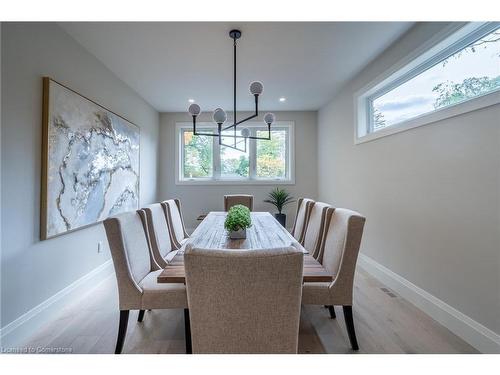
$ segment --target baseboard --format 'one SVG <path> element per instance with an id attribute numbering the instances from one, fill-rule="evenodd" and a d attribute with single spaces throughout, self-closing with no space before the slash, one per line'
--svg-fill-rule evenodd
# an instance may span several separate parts
<path id="1" fill-rule="evenodd" d="M 84 293 L 89 291 L 95 287 L 104 280 L 114 273 L 112 262 L 113 261 L 109 260 L 104 263 L 89 273 L 74 282 L 43 302 L 21 316 L 4 327 L 0 329 L 0 346 L 4 348 L 19 346 L 35 332 L 39 328 L 45 323 L 49 321 L 66 306 L 78 300 Z"/>
<path id="2" fill-rule="evenodd" d="M 482 353 L 500 353 L 500 335 L 496 333 L 434 296 L 397 274 L 390 270 L 364 254 L 360 254 L 358 264 L 365 270 L 384 284 L 393 290 L 461 338 Z"/>

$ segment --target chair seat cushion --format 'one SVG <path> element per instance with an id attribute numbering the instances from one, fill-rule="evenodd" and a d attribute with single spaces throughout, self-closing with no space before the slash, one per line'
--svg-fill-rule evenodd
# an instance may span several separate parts
<path id="1" fill-rule="evenodd" d="M 331 301 L 332 297 L 330 291 L 330 287 L 331 283 L 327 282 L 306 282 L 303 284 L 302 295 L 302 304 L 326 305 L 334 303 Z"/>
<path id="2" fill-rule="evenodd" d="M 188 308 L 187 302 L 186 289 L 184 284 L 178 283 L 158 283 L 157 278 L 163 270 L 158 270 L 148 274 L 139 284 L 143 291 L 141 304 L 143 309 L 156 309 L 179 308 Z"/>
<path id="3" fill-rule="evenodd" d="M 173 250 L 175 251 L 170 251 L 163 259 L 168 263 L 170 263 L 175 256 L 176 255 L 177 255 L 178 250 Z"/>

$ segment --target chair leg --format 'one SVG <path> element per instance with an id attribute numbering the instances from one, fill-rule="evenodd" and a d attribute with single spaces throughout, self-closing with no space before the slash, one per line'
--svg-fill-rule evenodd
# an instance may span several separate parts
<path id="1" fill-rule="evenodd" d="M 146 310 L 139 310 L 138 318 L 138 322 L 143 322 L 145 311 Z"/>
<path id="2" fill-rule="evenodd" d="M 119 327 L 118 334 L 115 351 L 115 354 L 120 354 L 122 351 L 123 346 L 127 330 L 128 321 L 129 315 L 129 310 L 120 310 L 120 314 Z"/>
<path id="3" fill-rule="evenodd" d="M 189 309 L 184 309 L 184 313 L 185 331 L 186 352 L 186 354 L 192 354 L 192 346 L 191 337 L 190 322 Z"/>
<path id="4" fill-rule="evenodd" d="M 356 351 L 360 349 L 359 348 L 356 337 L 355 332 L 353 319 L 352 306 L 343 306 L 344 317 L 347 328 L 348 334 L 352 349 Z"/>
<path id="5" fill-rule="evenodd" d="M 336 312 L 335 314 L 334 306 L 332 305 L 328 305 L 327 307 L 329 310 L 330 315 L 331 319 L 335 319 L 336 317 Z"/>

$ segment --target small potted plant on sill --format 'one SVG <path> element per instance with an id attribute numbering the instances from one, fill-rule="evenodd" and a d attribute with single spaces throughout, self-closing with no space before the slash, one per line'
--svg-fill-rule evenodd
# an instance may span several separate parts
<path id="1" fill-rule="evenodd" d="M 294 201 L 294 198 L 284 189 L 277 187 L 271 191 L 268 195 L 268 199 L 264 200 L 264 202 L 269 203 L 273 205 L 278 209 L 278 213 L 274 215 L 277 220 L 282 226 L 286 228 L 286 215 L 282 213 L 284 206 Z"/>
<path id="2" fill-rule="evenodd" d="M 225 220 L 224 227 L 229 233 L 229 237 L 232 239 L 246 239 L 246 229 L 252 226 L 250 211 L 246 206 L 240 205 L 235 205 L 229 209 L 228 213 Z"/>

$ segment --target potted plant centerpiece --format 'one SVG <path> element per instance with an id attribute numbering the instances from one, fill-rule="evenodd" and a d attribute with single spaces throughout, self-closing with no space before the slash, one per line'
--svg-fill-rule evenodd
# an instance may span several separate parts
<path id="1" fill-rule="evenodd" d="M 284 227 L 286 227 L 286 215 L 282 213 L 283 207 L 288 204 L 293 202 L 294 198 L 284 189 L 277 187 L 271 191 L 268 195 L 268 199 L 264 200 L 264 202 L 269 203 L 273 205 L 278 209 L 278 213 L 274 215 L 278 222 Z"/>
<path id="2" fill-rule="evenodd" d="M 232 239 L 246 239 L 246 229 L 252 226 L 250 211 L 246 206 L 240 205 L 235 205 L 230 208 L 226 217 L 224 225 L 225 229 L 229 232 L 229 237 Z"/>

